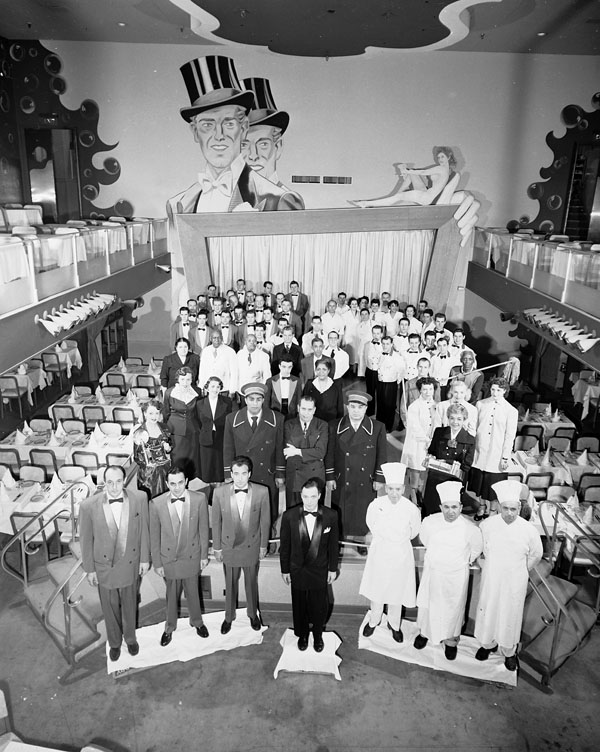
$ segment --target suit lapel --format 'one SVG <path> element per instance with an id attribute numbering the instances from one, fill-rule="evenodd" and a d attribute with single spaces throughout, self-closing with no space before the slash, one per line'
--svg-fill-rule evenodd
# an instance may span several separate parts
<path id="1" fill-rule="evenodd" d="M 182 517 L 180 523 L 176 554 L 178 558 L 183 554 L 188 544 L 188 537 L 190 526 L 190 521 L 191 505 L 189 493 L 186 489 L 185 494 L 185 502 L 182 503 Z M 173 510 L 175 514 L 177 514 L 175 510 Z M 174 506 L 172 503 L 170 506 Z"/>
<path id="2" fill-rule="evenodd" d="M 130 501 L 126 492 L 123 492 L 123 502 L 120 523 L 118 530 L 113 558 L 113 564 L 125 555 L 127 541 L 129 528 L 133 511 Z"/>
<path id="3" fill-rule="evenodd" d="M 114 543 L 116 543 L 118 532 L 118 528 L 115 521 L 113 514 L 110 508 L 110 503 L 108 502 L 108 498 L 106 494 L 104 494 L 104 499 L 102 503 L 102 509 L 107 526 L 109 534 Z"/>
<path id="4" fill-rule="evenodd" d="M 318 509 L 312 536 L 308 550 L 306 554 L 304 563 L 308 565 L 312 564 L 316 560 L 319 550 L 322 533 L 322 513 L 320 509 Z M 306 526 L 304 515 L 302 518 L 304 527 L 306 528 Z M 308 537 L 308 531 L 306 530 L 307 539 Z"/>
<path id="5" fill-rule="evenodd" d="M 274 378 L 272 382 L 274 392 L 280 405 L 281 405 L 282 400 L 281 393 L 281 383 L 280 378 Z"/>

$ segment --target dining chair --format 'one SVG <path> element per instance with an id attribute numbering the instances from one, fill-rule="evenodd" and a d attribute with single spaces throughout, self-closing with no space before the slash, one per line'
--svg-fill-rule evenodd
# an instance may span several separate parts
<path id="1" fill-rule="evenodd" d="M 154 377 L 150 375 L 146 374 L 138 374 L 135 380 L 135 387 L 142 387 L 148 389 L 149 397 L 155 397 L 157 392 L 157 383 Z"/>
<path id="2" fill-rule="evenodd" d="M 20 419 L 23 419 L 23 407 L 22 400 L 28 393 L 28 389 L 26 385 L 20 385 L 16 376 L 11 375 L 0 376 L 0 417 L 3 417 L 4 404 L 4 400 L 10 401 L 13 400 L 17 401 Z"/>
<path id="3" fill-rule="evenodd" d="M 143 360 L 141 357 L 137 356 L 130 356 L 125 359 L 125 364 L 128 365 L 137 365 L 142 366 L 144 365 Z"/>
<path id="4" fill-rule="evenodd" d="M 126 466 L 131 460 L 131 456 L 125 453 L 107 453 L 106 458 L 106 466 L 107 468 L 113 465 Z"/>
<path id="5" fill-rule="evenodd" d="M 547 501 L 554 501 L 565 502 L 570 499 L 575 491 L 573 487 L 566 485 L 559 485 L 553 484 L 548 487 L 546 497 Z"/>
<path id="6" fill-rule="evenodd" d="M 148 388 L 135 386 L 131 387 L 131 391 L 137 398 L 148 399 L 150 398 L 150 394 Z"/>
<path id="7" fill-rule="evenodd" d="M 576 431 L 575 427 L 562 426 L 558 426 L 554 431 L 553 436 L 558 437 L 565 437 L 572 441 L 575 437 Z"/>
<path id="8" fill-rule="evenodd" d="M 561 452 L 565 452 L 569 450 L 571 445 L 571 439 L 567 437 L 559 436 L 554 435 L 548 439 L 547 448 L 552 450 Z"/>
<path id="9" fill-rule="evenodd" d="M 538 442 L 540 449 L 543 447 L 543 435 L 544 431 L 543 426 L 539 425 L 531 425 L 527 424 L 522 426 L 521 427 L 516 435 L 521 436 L 535 436 Z"/>
<path id="10" fill-rule="evenodd" d="M 72 452 L 71 460 L 74 465 L 77 465 L 84 469 L 86 474 L 96 476 L 101 465 L 100 464 L 97 453 L 89 451 L 81 451 L 77 450 Z"/>
<path id="11" fill-rule="evenodd" d="M 82 412 L 82 416 L 85 423 L 86 432 L 91 432 L 97 423 L 105 421 L 105 411 L 101 406 L 85 405 Z"/>
<path id="12" fill-rule="evenodd" d="M 114 372 L 106 372 L 106 386 L 111 387 L 119 387 L 120 394 L 124 395 L 127 391 L 127 385 L 125 377 L 123 374 Z"/>
<path id="13" fill-rule="evenodd" d="M 62 426 L 66 433 L 79 433 L 84 434 L 86 429 L 85 423 L 83 419 L 77 418 L 70 418 L 62 421 Z"/>
<path id="14" fill-rule="evenodd" d="M 551 472 L 532 473 L 527 476 L 526 481 L 527 486 L 528 486 L 537 500 L 545 500 L 547 495 L 547 490 L 553 483 L 553 475 Z"/>
<path id="15" fill-rule="evenodd" d="M 91 395 L 93 391 L 91 386 L 85 385 L 76 385 L 75 390 L 78 396 L 82 397 Z"/>
<path id="16" fill-rule="evenodd" d="M 58 462 L 54 450 L 50 449 L 44 449 L 32 448 L 30 451 L 30 463 L 33 464 L 43 466 L 45 469 L 47 482 L 58 472 Z"/>
<path id="17" fill-rule="evenodd" d="M 106 436 L 113 437 L 120 437 L 122 434 L 122 430 L 121 426 L 118 422 L 114 421 L 103 421 L 98 423 L 99 428 Z"/>
<path id="18" fill-rule="evenodd" d="M 86 473 L 84 468 L 82 466 L 74 464 L 63 464 L 58 471 L 58 478 L 64 483 L 75 481 L 85 478 Z"/>
<path id="19" fill-rule="evenodd" d="M 32 481 L 42 483 L 46 483 L 46 469 L 43 465 L 23 464 L 20 470 L 20 481 Z"/>
<path id="20" fill-rule="evenodd" d="M 600 486 L 587 486 L 584 491 L 582 495 L 582 502 L 591 503 L 600 503 Z"/>
<path id="21" fill-rule="evenodd" d="M 523 483 L 523 475 L 522 473 L 514 472 L 510 472 L 512 473 L 507 473 L 507 480 L 517 481 L 521 483 Z"/>
<path id="22" fill-rule="evenodd" d="M 518 434 L 515 438 L 514 445 L 514 451 L 528 451 L 532 449 L 538 445 L 538 441 L 536 437 L 532 436 L 522 435 Z"/>
<path id="23" fill-rule="evenodd" d="M 23 463 L 17 450 L 13 448 L 6 448 L 0 447 L 0 464 L 9 467 L 13 476 L 18 478 L 20 473 L 20 468 Z"/>
<path id="24" fill-rule="evenodd" d="M 43 432 L 52 430 L 53 426 L 51 419 L 47 418 L 32 418 L 29 422 L 30 428 L 35 432 Z"/>
<path id="25" fill-rule="evenodd" d="M 600 438 L 595 435 L 580 435 L 575 441 L 575 451 L 582 451 L 585 449 L 592 452 L 596 453 L 600 452 Z"/>
<path id="26" fill-rule="evenodd" d="M 600 474 L 596 473 L 588 473 L 583 473 L 580 477 L 578 487 L 578 492 L 582 494 L 590 487 L 600 487 Z"/>
<path id="27" fill-rule="evenodd" d="M 75 415 L 74 408 L 70 405 L 61 404 L 61 405 L 55 404 L 51 406 L 51 411 L 55 427 L 57 426 L 59 422 L 64 420 L 75 419 Z"/>
<path id="28" fill-rule="evenodd" d="M 128 434 L 137 422 L 133 409 L 129 408 L 119 408 L 115 407 L 113 410 L 113 420 L 120 425 L 123 432 Z"/>
<path id="29" fill-rule="evenodd" d="M 107 386 L 102 387 L 102 392 L 104 396 L 122 396 L 122 393 L 120 387 L 113 385 Z"/>
<path id="30" fill-rule="evenodd" d="M 42 358 L 45 371 L 50 374 L 58 376 L 61 392 L 63 389 L 63 377 L 68 384 L 69 378 L 69 367 L 64 356 L 60 357 L 58 353 L 54 352 L 42 352 Z"/>

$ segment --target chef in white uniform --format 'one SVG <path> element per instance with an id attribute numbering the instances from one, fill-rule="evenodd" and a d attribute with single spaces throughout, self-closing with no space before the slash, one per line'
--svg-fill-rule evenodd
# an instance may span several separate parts
<path id="1" fill-rule="evenodd" d="M 519 516 L 521 505 L 520 499 L 521 483 L 505 480 L 494 484 L 492 488 L 499 500 L 500 514 L 484 520 L 480 525 L 483 541 L 482 577 L 474 631 L 474 635 L 481 645 L 476 654 L 477 659 L 483 661 L 500 646 L 501 653 L 505 658 L 505 667 L 513 672 L 518 666 L 516 652 L 520 638 L 529 571 L 540 562 L 543 552 L 541 538 L 533 524 Z"/>
<path id="2" fill-rule="evenodd" d="M 414 641 L 414 648 L 421 650 L 430 639 L 434 644 L 444 643 L 445 656 L 449 661 L 456 658 L 459 639 L 463 624 L 469 579 L 469 566 L 481 555 L 483 548 L 482 537 L 478 527 L 462 515 L 461 493 L 462 483 L 454 481 L 446 481 L 437 486 L 440 502 L 441 512 L 430 515 L 423 520 L 419 536 L 426 549 L 423 572 L 417 596 L 418 615 L 417 624 L 420 631 Z"/>
<path id="3" fill-rule="evenodd" d="M 403 496 L 406 466 L 401 463 L 383 463 L 381 467 L 385 480 L 386 495 L 374 499 L 367 508 L 366 519 L 372 538 L 359 590 L 370 602 L 369 620 L 363 630 L 364 637 L 371 637 L 382 618 L 384 604 L 388 605 L 387 622 L 396 643 L 404 641 L 400 625 L 403 606 L 413 608 L 416 602 L 416 586 L 414 554 L 411 541 L 419 533 L 421 518 L 419 510 L 410 500 Z"/>

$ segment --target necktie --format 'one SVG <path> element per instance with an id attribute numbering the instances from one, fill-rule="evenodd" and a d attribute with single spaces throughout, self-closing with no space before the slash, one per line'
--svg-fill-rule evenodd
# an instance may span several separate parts
<path id="1" fill-rule="evenodd" d="M 302 426 L 303 434 L 306 436 L 308 425 L 306 423 L 302 423 Z"/>
<path id="2" fill-rule="evenodd" d="M 232 192 L 232 173 L 229 171 L 214 179 L 206 173 L 200 173 L 198 176 L 203 192 L 209 192 L 216 189 L 226 196 L 231 196 Z"/>
<path id="3" fill-rule="evenodd" d="M 236 494 L 241 493 L 247 493 L 248 491 L 248 487 L 244 487 L 246 488 L 239 488 L 234 489 L 234 490 Z"/>
<path id="4" fill-rule="evenodd" d="M 119 497 L 117 498 L 109 498 L 109 504 L 116 503 L 122 503 L 123 501 L 123 497 Z"/>
<path id="5" fill-rule="evenodd" d="M 286 352 L 289 352 L 290 350 L 290 346 L 288 345 L 285 346 Z"/>
<path id="6" fill-rule="evenodd" d="M 311 516 L 315 517 L 317 516 L 317 512 L 312 512 L 304 511 L 303 514 L 306 518 L 306 516 Z"/>
<path id="7" fill-rule="evenodd" d="M 171 503 L 174 503 L 178 501 L 185 502 L 185 497 L 171 497 Z"/>
<path id="8" fill-rule="evenodd" d="M 252 361 L 251 357 L 251 354 L 249 353 L 248 358 L 248 362 L 250 365 Z"/>
<path id="9" fill-rule="evenodd" d="M 251 418 L 252 425 L 251 426 L 252 433 L 253 431 L 254 433 L 257 427 L 257 417 L 255 416 Z"/>

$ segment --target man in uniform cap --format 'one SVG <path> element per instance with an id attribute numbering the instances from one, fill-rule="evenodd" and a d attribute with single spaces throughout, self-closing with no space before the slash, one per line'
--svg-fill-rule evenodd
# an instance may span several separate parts
<path id="1" fill-rule="evenodd" d="M 370 600 L 369 620 L 363 630 L 364 637 L 371 637 L 382 618 L 384 605 L 388 606 L 387 623 L 394 640 L 399 643 L 403 641 L 401 626 L 402 607 L 415 608 L 416 584 L 414 555 L 411 541 L 419 532 L 421 518 L 419 510 L 410 500 L 403 496 L 406 466 L 401 463 L 384 463 L 381 467 L 385 480 L 386 495 L 376 498 L 369 504 L 366 515 L 366 523 L 373 536 L 359 589 L 359 593 Z"/>
<path id="2" fill-rule="evenodd" d="M 418 615 L 417 624 L 420 631 L 414 641 L 414 648 L 421 650 L 431 638 L 434 644 L 444 643 L 445 658 L 455 660 L 457 653 L 457 647 L 464 620 L 465 609 L 469 580 L 469 567 L 480 555 L 483 549 L 481 533 L 476 525 L 461 515 L 462 505 L 460 500 L 462 484 L 456 481 L 446 481 L 436 486 L 440 501 L 441 512 L 427 516 L 422 523 L 419 537 L 426 549 L 423 572 L 417 596 Z"/>
<path id="3" fill-rule="evenodd" d="M 347 398 L 348 414 L 341 418 L 330 422 L 328 448 L 325 462 L 327 485 L 332 492 L 332 505 L 340 507 L 343 537 L 364 541 L 364 537 L 367 533 L 366 516 L 367 507 L 385 480 L 380 467 L 387 459 L 387 446 L 385 426 L 379 422 L 366 415 L 368 403 L 372 399 L 365 391 L 349 391 Z"/>
<path id="4" fill-rule="evenodd" d="M 507 670 L 515 671 L 518 665 L 516 653 L 521 631 L 524 605 L 527 589 L 529 571 L 539 563 L 542 557 L 543 549 L 540 536 L 532 524 L 519 516 L 521 505 L 520 498 L 521 486 L 519 482 L 506 480 L 495 483 L 492 487 L 499 502 L 500 514 L 484 520 L 480 526 L 483 539 L 483 560 L 479 600 L 477 608 L 474 635 L 481 645 L 476 654 L 477 659 L 483 661 L 500 646 Z"/>
<path id="5" fill-rule="evenodd" d="M 224 447 L 224 469 L 226 478 L 230 474 L 233 458 L 237 455 L 244 455 L 251 459 L 253 466 L 253 481 L 269 488 L 272 522 L 274 526 L 278 515 L 278 489 L 283 486 L 285 475 L 285 459 L 283 453 L 283 428 L 284 418 L 280 413 L 264 406 L 266 386 L 258 382 L 252 382 L 242 386 L 240 391 L 247 404 L 236 413 L 228 415 L 225 424 Z"/>

